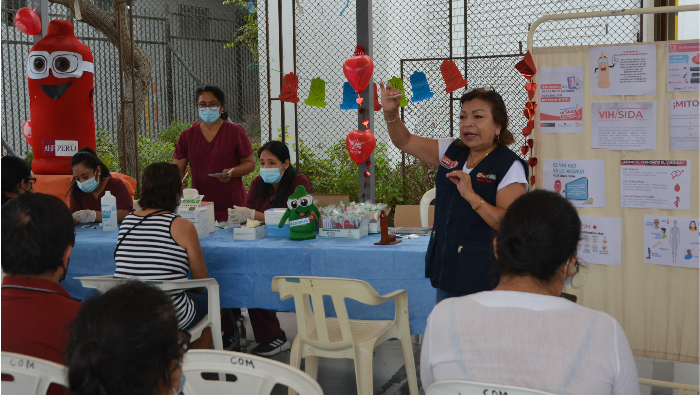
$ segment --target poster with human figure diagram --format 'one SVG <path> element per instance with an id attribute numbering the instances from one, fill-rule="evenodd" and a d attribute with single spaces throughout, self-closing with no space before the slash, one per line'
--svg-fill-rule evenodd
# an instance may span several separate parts
<path id="1" fill-rule="evenodd" d="M 645 263 L 698 269 L 700 265 L 700 241 L 698 229 L 699 218 L 695 217 L 673 217 L 644 215 L 644 259 Z"/>

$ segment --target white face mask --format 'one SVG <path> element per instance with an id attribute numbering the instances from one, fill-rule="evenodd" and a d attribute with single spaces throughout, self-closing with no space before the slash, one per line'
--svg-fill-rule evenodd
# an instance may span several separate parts
<path id="1" fill-rule="evenodd" d="M 565 267 L 564 274 L 565 278 L 565 282 L 564 285 L 571 285 L 573 276 L 568 278 L 566 277 L 567 275 L 568 269 L 570 262 L 571 258 L 569 258 Z"/>

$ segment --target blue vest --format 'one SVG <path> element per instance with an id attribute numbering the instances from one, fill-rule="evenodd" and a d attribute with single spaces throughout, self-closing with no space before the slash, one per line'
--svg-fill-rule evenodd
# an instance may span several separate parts
<path id="1" fill-rule="evenodd" d="M 471 149 L 455 144 L 460 140 L 456 140 L 448 148 L 442 159 L 436 175 L 436 188 L 435 211 L 433 230 L 426 255 L 426 277 L 431 279 L 433 287 L 452 292 L 470 294 L 493 289 L 499 283 L 499 277 L 492 265 L 494 258 L 492 242 L 494 231 L 460 194 L 455 184 L 446 177 L 449 172 L 463 169 Z M 497 187 L 515 161 L 520 160 L 524 167 L 527 179 L 528 169 L 526 164 L 512 151 L 505 147 L 497 147 L 472 169 L 470 174 L 473 190 L 489 204 L 496 205 Z"/>

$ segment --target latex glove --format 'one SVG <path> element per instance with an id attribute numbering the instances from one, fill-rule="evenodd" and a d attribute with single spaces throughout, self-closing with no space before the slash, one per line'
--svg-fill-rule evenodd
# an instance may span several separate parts
<path id="1" fill-rule="evenodd" d="M 228 210 L 229 218 L 229 222 L 234 223 L 241 223 L 245 222 L 249 219 L 254 219 L 255 215 L 255 210 L 244 207 L 236 206 L 234 204 L 234 208 L 229 208 Z"/>
<path id="2" fill-rule="evenodd" d="M 92 210 L 81 210 L 74 212 L 72 215 L 74 219 L 75 220 L 80 223 L 86 223 L 95 222 L 96 218 L 96 211 Z"/>

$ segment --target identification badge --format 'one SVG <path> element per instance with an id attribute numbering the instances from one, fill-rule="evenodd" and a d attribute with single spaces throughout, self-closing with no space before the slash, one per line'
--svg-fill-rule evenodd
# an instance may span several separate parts
<path id="1" fill-rule="evenodd" d="M 300 226 L 303 225 L 311 223 L 309 218 L 303 218 L 301 219 L 290 221 L 290 227 Z"/>

